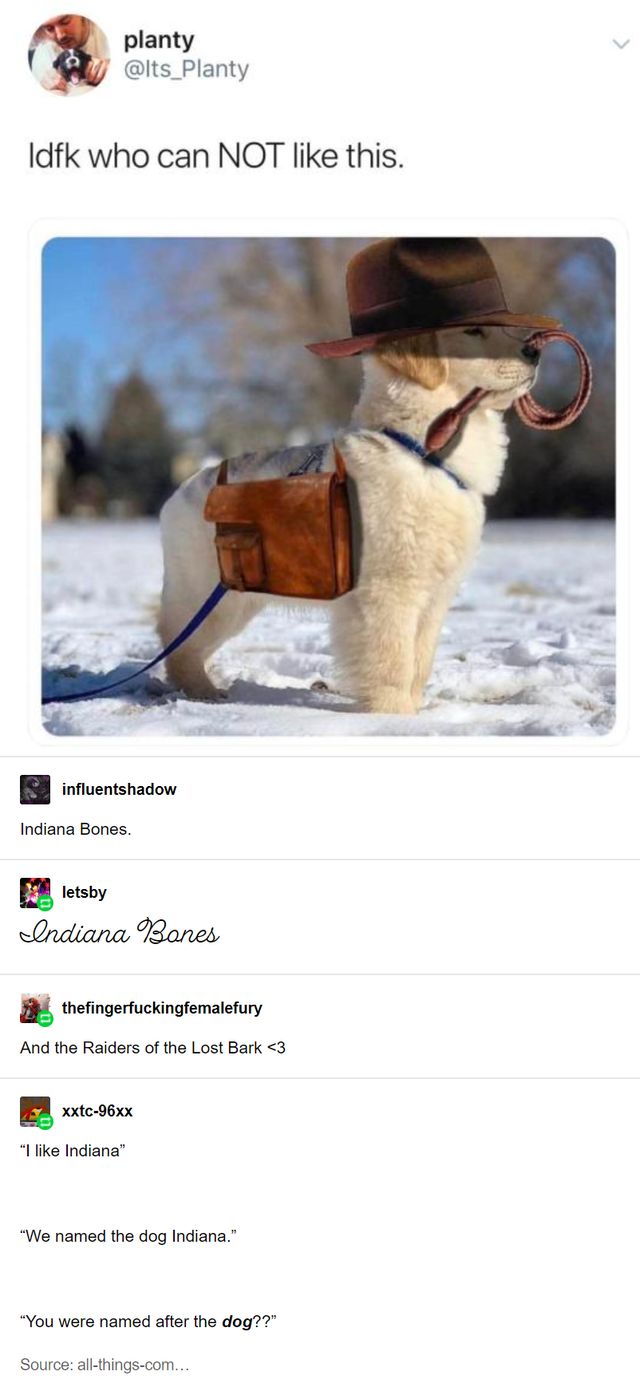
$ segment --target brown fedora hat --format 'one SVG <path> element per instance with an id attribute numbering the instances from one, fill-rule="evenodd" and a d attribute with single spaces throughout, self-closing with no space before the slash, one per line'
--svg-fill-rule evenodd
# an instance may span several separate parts
<path id="1" fill-rule="evenodd" d="M 361 353 L 381 343 L 427 331 L 468 326 L 522 326 L 534 328 L 558 327 L 558 320 L 535 314 L 517 314 L 509 311 L 493 261 L 481 242 L 474 238 L 402 238 L 377 241 L 356 254 L 347 265 L 346 284 L 352 335 L 345 339 L 308 344 L 308 350 L 325 357 L 342 357 Z"/>

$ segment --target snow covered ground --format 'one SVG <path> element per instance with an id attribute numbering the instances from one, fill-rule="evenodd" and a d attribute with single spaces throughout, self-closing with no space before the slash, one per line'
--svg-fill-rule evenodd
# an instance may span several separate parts
<path id="1" fill-rule="evenodd" d="M 51 704 L 42 710 L 46 729 L 60 735 L 157 736 L 389 736 L 562 736 L 603 734 L 613 725 L 615 708 L 615 646 L 614 526 L 606 522 L 501 522 L 488 525 L 479 559 L 448 617 L 421 713 L 415 718 L 357 713 L 345 696 L 313 688 L 319 682 L 332 681 L 326 617 L 322 611 L 267 610 L 225 649 L 220 658 L 228 688 L 225 702 L 195 703 L 169 689 L 162 666 L 121 690 L 95 700 Z M 159 650 L 155 621 L 161 578 L 160 534 L 155 521 L 105 522 L 75 520 L 55 523 L 44 534 L 44 684 L 46 693 L 70 692 L 97 684 L 109 672 L 124 676 Z"/>

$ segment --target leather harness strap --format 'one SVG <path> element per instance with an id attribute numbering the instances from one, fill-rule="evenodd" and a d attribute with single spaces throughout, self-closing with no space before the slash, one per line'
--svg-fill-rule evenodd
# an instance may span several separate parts
<path id="1" fill-rule="evenodd" d="M 458 405 L 443 411 L 432 423 L 428 428 L 425 440 L 426 451 L 430 452 L 442 449 L 455 437 L 468 414 L 484 399 L 489 392 L 480 388 L 476 387 L 463 398 Z"/>

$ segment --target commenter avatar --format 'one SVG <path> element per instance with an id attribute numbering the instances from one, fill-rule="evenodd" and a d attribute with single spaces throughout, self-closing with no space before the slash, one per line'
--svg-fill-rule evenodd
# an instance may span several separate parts
<path id="1" fill-rule="evenodd" d="M 44 89 L 64 96 L 84 94 L 102 83 L 109 69 L 110 58 L 108 41 L 100 28 L 85 16 L 73 14 L 60 14 L 49 19 L 39 26 L 32 38 L 29 47 L 29 64 L 35 78 Z"/>

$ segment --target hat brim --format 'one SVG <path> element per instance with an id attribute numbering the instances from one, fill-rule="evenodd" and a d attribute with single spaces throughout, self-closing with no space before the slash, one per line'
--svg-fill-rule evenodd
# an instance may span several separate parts
<path id="1" fill-rule="evenodd" d="M 381 344 L 429 332 L 438 332 L 460 328 L 480 326 L 529 327 L 533 329 L 547 329 L 556 328 L 561 325 L 559 320 L 546 316 L 531 314 L 518 314 L 502 311 L 479 315 L 427 327 L 414 326 L 403 329 L 390 329 L 385 331 L 332 341 L 306 344 L 306 349 L 321 357 L 330 358 L 339 358 L 353 356 L 369 350 Z"/>

